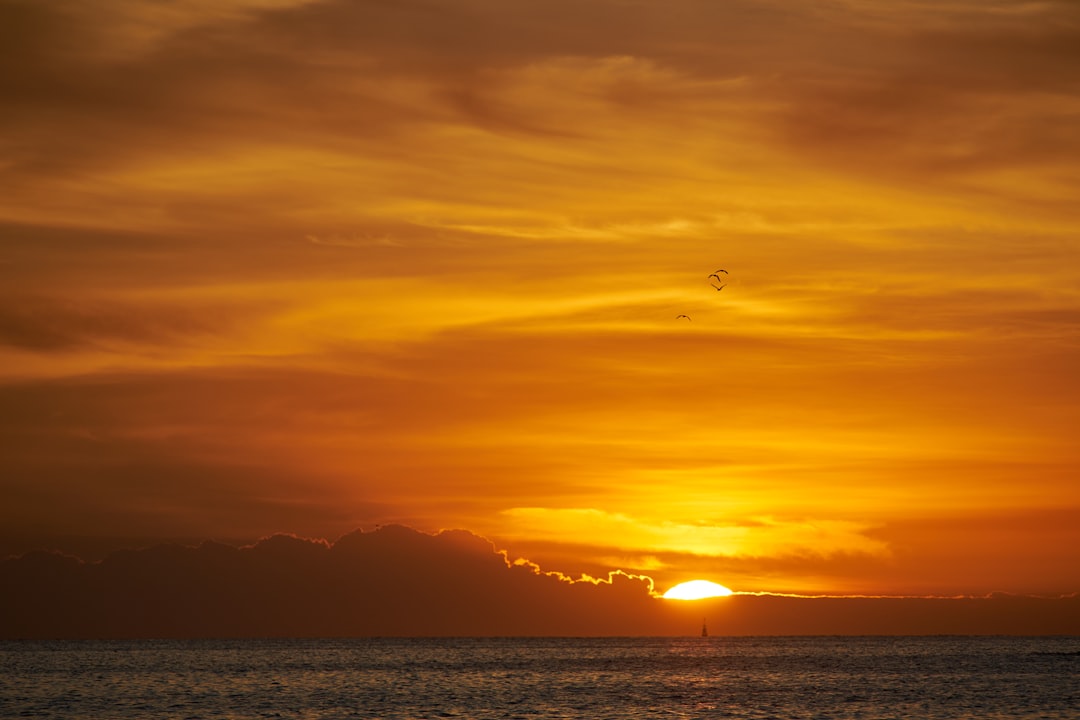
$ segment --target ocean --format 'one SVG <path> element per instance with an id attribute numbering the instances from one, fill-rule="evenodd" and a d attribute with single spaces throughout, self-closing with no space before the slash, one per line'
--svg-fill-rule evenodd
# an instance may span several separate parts
<path id="1" fill-rule="evenodd" d="M 293 718 L 316 720 L 355 718 L 473 718 L 477 719 L 610 718 L 914 718 L 923 719 L 1080 718 L 1080 637 L 939 637 L 461 638 L 441 639 L 43 641 L 0 642 L 0 718 L 126 719 Z"/>

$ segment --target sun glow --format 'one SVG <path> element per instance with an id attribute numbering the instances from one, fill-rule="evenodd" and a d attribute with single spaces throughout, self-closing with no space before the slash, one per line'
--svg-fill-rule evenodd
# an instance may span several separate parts
<path id="1" fill-rule="evenodd" d="M 733 591 L 722 585 L 706 580 L 693 580 L 675 585 L 663 594 L 663 598 L 679 600 L 695 600 L 716 597 L 724 597 L 732 595 Z"/>

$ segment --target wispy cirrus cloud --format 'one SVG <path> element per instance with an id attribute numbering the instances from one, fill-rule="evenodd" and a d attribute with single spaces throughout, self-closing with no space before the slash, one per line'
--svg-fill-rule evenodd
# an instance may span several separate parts
<path id="1" fill-rule="evenodd" d="M 1074 582 L 1057 547 L 1018 531 L 1042 512 L 1075 507 L 1078 277 L 1076 230 L 1076 5 L 1064 2 L 705 2 L 371 2 L 246 0 L 232 3 L 108 1 L 93 4 L 0 2 L 0 206 L 0 423 L 10 431 L 0 471 L 6 517 L 40 537 L 62 532 L 84 503 L 105 513 L 84 531 L 146 530 L 145 507 L 176 536 L 236 526 L 256 535 L 284 529 L 329 536 L 359 522 L 409 522 L 430 530 L 452 523 L 499 536 L 526 518 L 550 546 L 571 544 L 588 558 L 558 560 L 603 577 L 601 558 L 635 557 L 640 566 L 699 568 L 698 546 L 736 548 L 716 558 L 758 587 L 798 590 L 825 582 L 851 590 L 865 577 L 889 586 L 886 569 L 903 556 L 906 583 L 921 560 L 938 585 L 940 551 L 897 529 L 925 520 L 966 527 L 966 592 L 1000 588 L 993 564 L 975 550 L 1022 537 L 1004 573 L 1029 589 Z M 605 539 L 589 538 L 580 508 L 599 510 Z M 720 265 L 733 273 L 720 294 L 705 277 Z M 215 482 L 229 501 L 200 515 Z M 184 496 L 183 473 L 214 478 Z M 514 518 L 512 508 L 547 508 L 553 515 Z M 1053 538 L 1073 538 L 1055 521 Z"/>
<path id="2" fill-rule="evenodd" d="M 727 523 L 703 521 L 689 524 L 685 519 L 673 520 L 643 519 L 591 508 L 559 508 L 521 507 L 503 511 L 512 519 L 516 540 L 527 538 L 543 542 L 563 537 L 580 537 L 594 534 L 615 539 L 618 549 L 624 552 L 685 553 L 718 557 L 742 556 L 754 558 L 796 555 L 827 555 L 840 552 L 878 554 L 886 552 L 887 546 L 864 533 L 869 527 L 846 521 L 803 521 L 768 518 L 743 519 Z"/>

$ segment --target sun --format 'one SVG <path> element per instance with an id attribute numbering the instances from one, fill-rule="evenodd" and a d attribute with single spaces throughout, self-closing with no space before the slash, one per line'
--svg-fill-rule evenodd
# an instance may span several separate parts
<path id="1" fill-rule="evenodd" d="M 733 591 L 722 585 L 706 580 L 693 580 L 675 585 L 663 594 L 663 599 L 688 600 L 695 600 L 716 597 L 724 597 L 732 595 Z"/>

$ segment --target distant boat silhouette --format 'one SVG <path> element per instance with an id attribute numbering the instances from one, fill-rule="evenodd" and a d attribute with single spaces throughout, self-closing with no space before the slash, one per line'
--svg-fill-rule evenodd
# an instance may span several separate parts
<path id="1" fill-rule="evenodd" d="M 708 637 L 708 632 L 706 622 L 704 618 L 701 632 L 701 636 L 704 637 Z"/>

